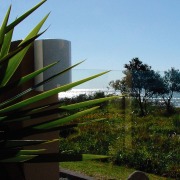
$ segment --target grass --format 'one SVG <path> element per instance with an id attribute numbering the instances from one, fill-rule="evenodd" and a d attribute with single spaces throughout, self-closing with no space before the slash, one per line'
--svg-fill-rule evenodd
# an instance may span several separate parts
<path id="1" fill-rule="evenodd" d="M 129 175 L 136 170 L 134 169 L 128 168 L 124 166 L 116 166 L 109 163 L 107 163 L 96 161 L 83 161 L 81 162 L 66 162 L 60 163 L 60 167 L 74 171 L 79 173 L 93 177 L 96 179 L 101 180 L 122 180 L 126 180 Z M 148 174 L 150 180 L 171 180 L 168 178 L 166 178 L 158 176 L 152 174 Z"/>
<path id="2" fill-rule="evenodd" d="M 142 117 L 130 112 L 133 110 L 128 106 L 123 111 L 117 101 L 113 102 L 93 113 L 87 115 L 76 120 L 78 122 L 82 122 L 103 117 L 107 119 L 107 120 L 101 122 L 89 124 L 85 126 L 81 126 L 77 134 L 63 139 L 62 137 L 60 143 L 60 152 L 70 151 L 74 153 L 102 154 L 111 156 L 111 163 L 117 165 L 126 164 L 126 166 L 133 167 L 134 169 L 125 168 L 125 167 L 114 166 L 107 164 L 100 164 L 96 163 L 94 164 L 85 162 L 85 166 L 82 162 L 62 164 L 65 168 L 74 170 L 99 179 L 125 179 L 136 169 L 141 169 L 147 172 L 151 172 L 160 176 L 173 177 L 178 179 L 179 175 L 179 161 L 178 150 L 179 136 L 170 136 L 174 133 L 178 135 L 180 134 L 179 128 L 180 122 L 180 109 L 177 108 L 175 113 L 167 116 L 165 113 L 164 109 L 152 109 L 150 113 L 146 116 Z M 168 179 L 150 175 L 151 179 Z"/>

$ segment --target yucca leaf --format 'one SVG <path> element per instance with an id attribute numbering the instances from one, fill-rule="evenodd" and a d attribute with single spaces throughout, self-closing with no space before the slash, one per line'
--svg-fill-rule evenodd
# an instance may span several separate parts
<path id="1" fill-rule="evenodd" d="M 13 119 L 13 116 L 8 117 L 10 116 L 3 117 L 5 118 L 0 119 L 0 122 L 2 120 L 6 122 L 2 122 L 8 124 L 14 122 L 21 122 L 26 120 L 30 120 L 32 118 L 30 116 L 26 116 L 24 115 L 23 117 L 23 115 L 20 117 L 14 117 Z"/>
<path id="2" fill-rule="evenodd" d="M 16 155 L 18 156 L 14 156 L 14 157 L 1 160 L 0 161 L 2 163 L 9 163 L 20 162 L 24 162 L 32 159 L 38 156 L 36 155 Z"/>
<path id="3" fill-rule="evenodd" d="M 48 13 L 38 24 L 26 37 L 19 45 L 20 47 L 21 45 L 22 44 L 26 42 L 26 41 L 30 39 L 34 36 L 38 34 L 39 30 L 40 30 L 44 23 L 47 19 L 50 13 Z"/>
<path id="4" fill-rule="evenodd" d="M 59 162 L 61 158 L 59 154 L 60 153 L 52 153 L 44 154 L 45 153 L 41 154 L 32 159 L 28 160 L 27 163 L 40 163 L 55 162 Z"/>
<path id="5" fill-rule="evenodd" d="M 3 117 L 2 115 L 0 118 L 0 122 L 2 118 L 2 120 L 4 120 L 6 121 L 2 123 L 8 123 L 12 121 L 21 121 L 20 119 L 21 117 L 23 121 L 23 118 L 28 119 L 39 118 L 44 116 L 42 115 L 47 116 L 49 114 L 58 113 L 63 111 L 65 110 L 60 110 L 59 107 L 59 103 L 60 103 L 58 100 L 57 102 L 46 104 L 45 104 L 38 106 L 33 107 L 35 108 L 30 108 L 25 110 L 21 110 L 10 113 L 8 113 L 8 115 Z"/>
<path id="6" fill-rule="evenodd" d="M 75 154 L 77 155 L 71 154 L 65 154 L 53 153 L 50 153 L 46 154 L 41 154 L 36 157 L 32 159 L 27 161 L 29 163 L 41 163 L 45 162 L 43 163 L 52 162 L 61 162 L 76 161 L 82 161 L 82 155 L 80 154 Z"/>
<path id="7" fill-rule="evenodd" d="M 41 73 L 45 71 L 58 63 L 59 62 L 55 62 L 38 70 L 33 72 L 32 73 L 25 76 L 20 79 L 18 84 L 16 85 L 18 86 L 30 80 L 31 79 L 32 79 Z"/>
<path id="8" fill-rule="evenodd" d="M 8 65 L 3 79 L 1 83 L 1 87 L 5 86 L 13 75 L 16 70 L 21 62 L 23 58 L 28 50 L 30 46 L 27 47 L 22 50 L 17 54 L 10 59 Z"/>
<path id="9" fill-rule="evenodd" d="M 56 119 L 50 119 L 46 122 L 34 125 L 28 126 L 24 128 L 19 130 L 18 132 L 16 131 L 12 132 L 7 134 L 7 138 L 18 138 L 32 135 L 33 134 L 45 133 L 46 132 L 55 131 L 72 128 L 79 126 L 81 126 L 87 124 L 87 123 L 78 124 L 66 125 L 65 126 L 63 125 L 75 119 L 76 118 L 80 117 L 89 113 L 93 111 L 98 108 L 98 106 L 96 107 L 90 108 L 83 111 L 78 112 L 72 115 L 71 115 L 64 117 Z M 89 120 L 92 122 L 96 122 L 105 119 L 97 119 L 95 120 Z M 31 120 L 33 120 L 32 118 Z"/>
<path id="10" fill-rule="evenodd" d="M 16 49 L 8 53 L 7 55 L 0 59 L 0 65 L 4 63 L 5 62 L 6 62 L 11 58 L 17 54 L 30 44 L 36 39 L 44 33 L 47 29 L 42 32 L 36 35 L 25 42 L 17 47 Z"/>
<path id="11" fill-rule="evenodd" d="M 42 0 L 42 1 L 28 11 L 14 21 L 9 25 L 8 25 L 6 29 L 6 34 L 8 32 L 16 26 L 26 18 L 33 12 L 38 8 L 44 3 L 48 0 Z"/>
<path id="12" fill-rule="evenodd" d="M 22 130 L 17 131 L 9 133 L 7 138 L 22 138 L 35 134 L 39 134 L 48 132 L 59 131 L 63 131 L 69 129 L 83 126 L 97 122 L 102 121 L 107 119 L 105 118 L 99 118 L 101 119 L 88 120 L 88 122 L 79 123 L 64 125 L 59 126 L 51 128 L 52 129 L 34 129 L 34 127 L 33 126 L 27 127 Z M 48 143 L 52 143 L 50 142 L 45 142 Z M 54 139 L 53 141 L 55 141 Z"/>
<path id="13" fill-rule="evenodd" d="M 45 149 L 37 149 L 35 150 L 20 150 L 17 155 L 37 155 L 47 150 Z"/>
<path id="14" fill-rule="evenodd" d="M 11 42 L 13 31 L 12 29 L 11 31 L 10 31 L 5 35 L 3 43 L 1 48 L 0 55 L 0 73 L 1 71 L 0 76 L 0 82 L 1 82 L 5 74 L 8 62 L 2 64 L 1 62 L 1 58 L 5 57 L 5 55 L 6 57 L 8 53 L 10 48 Z"/>
<path id="15" fill-rule="evenodd" d="M 111 157 L 109 156 L 103 155 L 87 154 L 78 154 L 76 155 L 68 154 L 62 153 L 64 154 L 60 154 L 60 162 L 66 162 L 81 161 L 85 161 L 94 160 L 98 160 L 107 159 Z"/>
<path id="16" fill-rule="evenodd" d="M 17 111 L 17 112 L 13 114 L 13 113 L 7 116 L 0 119 L 1 122 L 1 119 L 5 121 L 2 123 L 10 124 L 8 123 L 14 122 L 18 122 L 28 120 L 32 120 L 38 118 L 42 118 L 46 116 L 53 115 L 51 114 L 56 114 L 62 112 L 59 108 L 46 109 L 42 108 L 44 109 L 41 111 L 31 111 L 31 109 L 28 113 L 28 111 Z"/>
<path id="17" fill-rule="evenodd" d="M 110 71 L 97 74 L 93 76 L 59 87 L 53 89 L 42 93 L 30 98 L 26 99 L 14 104 L 12 102 L 22 96 L 33 90 L 39 86 L 51 80 L 61 74 L 71 69 L 73 66 L 68 68 L 63 71 L 56 74 L 21 93 L 20 93 L 0 104 L 0 122 L 2 126 L 0 131 L 2 140 L 1 139 L 0 158 L 0 162 L 12 163 L 15 162 L 26 162 L 24 161 L 33 162 L 56 162 L 61 161 L 68 160 L 72 161 L 73 156 L 65 155 L 60 155 L 57 153 L 44 153 L 45 149 L 26 150 L 22 150 L 22 147 L 27 146 L 54 142 L 55 140 L 50 141 L 42 140 L 11 140 L 18 138 L 23 139 L 25 136 L 35 134 L 53 131 L 61 129 L 68 128 L 75 126 L 80 126 L 88 124 L 90 121 L 86 123 L 82 123 L 71 125 L 65 125 L 65 124 L 98 108 L 99 107 L 95 107 L 64 117 L 66 115 L 62 113 L 61 116 L 56 119 L 50 119 L 46 122 L 41 123 L 35 122 L 35 124 L 24 127 L 18 127 L 18 129 L 9 128 L 12 124 L 5 124 L 5 122 L 10 123 L 15 120 L 18 121 L 22 121 L 28 119 L 34 120 L 38 118 L 42 118 L 46 113 L 43 114 L 43 110 L 51 114 L 59 111 L 64 112 L 73 109 L 80 108 L 100 103 L 110 99 L 109 98 L 82 103 L 78 103 L 76 108 L 74 104 L 74 106 L 62 106 L 63 108 L 55 107 L 57 106 L 50 107 L 50 104 L 39 106 L 40 107 L 31 106 L 31 109 L 21 110 L 25 107 L 26 108 L 27 106 L 54 95 L 60 92 L 69 90 L 70 89 L 81 84 L 98 77 Z M 23 59 L 28 50 L 31 45 L 33 40 L 38 37 L 38 33 L 47 18 L 49 14 L 43 18 L 40 22 L 28 35 L 18 46 L 14 51 L 10 52 L 9 51 L 10 46 L 14 27 L 18 24 L 45 2 L 47 0 L 43 0 L 38 4 L 24 14 L 18 18 L 12 23 L 8 26 L 7 24 L 9 17 L 10 11 L 10 7 L 7 13 L 2 26 L 0 30 L 0 45 L 1 49 L 0 56 L 0 66 L 3 70 L 4 67 L 4 72 L 1 71 L 0 84 L 0 94 L 4 94 L 2 92 L 7 90 L 8 94 L 8 88 L 14 87 L 15 88 L 33 78 L 37 75 L 50 67 L 57 63 L 54 63 L 48 66 L 21 78 L 11 84 L 9 83 L 19 65 Z M 75 155 L 74 157 L 76 160 L 80 158 L 85 160 L 89 159 L 93 159 L 106 158 L 103 156 L 81 155 Z M 90 122 L 96 122 L 104 119 L 97 119 Z M 12 105 L 7 106 L 9 102 Z"/>
<path id="18" fill-rule="evenodd" d="M 58 139 L 54 139 L 52 140 L 48 140 L 45 142 L 41 144 L 47 144 L 57 142 L 60 140 Z"/>
<path id="19" fill-rule="evenodd" d="M 28 163 L 34 163 L 51 162 L 68 162 L 83 161 L 99 159 L 99 160 L 102 159 L 108 159 L 109 157 L 110 156 L 101 155 L 85 154 L 70 154 L 62 153 L 64 154 L 54 153 L 49 153 L 47 154 L 41 154 L 38 156 L 28 161 Z"/>
<path id="20" fill-rule="evenodd" d="M 11 115 L 6 118 L 7 119 L 3 118 L 8 122 L 13 121 L 22 121 L 35 118 L 42 118 L 44 116 L 50 115 L 55 113 L 64 112 L 68 110 L 73 110 L 81 108 L 88 106 L 90 106 L 104 102 L 110 100 L 115 99 L 120 97 L 118 96 L 110 96 L 112 97 L 101 98 L 92 100 L 84 101 L 86 102 L 74 103 L 75 104 L 61 106 L 59 109 L 58 104 L 60 103 L 51 104 L 47 105 L 44 107 L 38 107 L 36 111 L 36 109 L 30 109 L 28 113 L 28 111 L 23 111 L 15 113 L 14 112 L 12 116 Z M 16 118 L 13 117 L 16 116 Z"/>
<path id="21" fill-rule="evenodd" d="M 48 162 L 67 162 L 84 161 L 89 160 L 102 159 L 106 159 L 109 157 L 107 156 L 98 155 L 84 154 L 68 154 L 62 153 L 64 154 L 54 153 L 49 153 L 47 154 L 41 154 L 38 156 L 32 159 L 27 161 L 29 163 L 40 163 L 45 162 L 43 163 Z"/>
<path id="22" fill-rule="evenodd" d="M 79 123 L 78 122 L 77 127 L 79 127 L 90 124 L 102 121 L 108 119 L 106 118 L 100 118 L 98 119 L 88 120 L 87 122 Z"/>
<path id="23" fill-rule="evenodd" d="M 2 58 L 0 58 L 0 70 L 1 72 L 0 77 L 0 81 L 2 81 L 2 79 L 3 79 L 6 72 L 6 69 L 8 65 L 9 59 L 17 54 L 30 44 L 37 38 L 42 34 L 45 32 L 45 31 L 33 37 L 14 50 L 12 52 L 8 53 L 9 49 L 10 44 L 11 46 L 11 40 L 9 39 L 13 38 L 10 36 L 12 36 L 11 31 L 13 30 L 9 31 L 7 35 L 5 37 L 3 45 L 1 52 L 2 52 Z M 10 90 L 8 89 L 16 88 L 16 83 L 17 85 L 18 81 L 16 81 L 10 85 L 3 86 L 5 87 L 0 86 L 0 94 L 6 92 Z"/>
<path id="24" fill-rule="evenodd" d="M 60 140 L 58 139 L 54 139 L 52 140 L 7 140 L 3 147 L 3 149 L 16 148 L 28 146 L 30 146 L 42 144 L 48 144 L 52 143 L 57 142 Z"/>
<path id="25" fill-rule="evenodd" d="M 60 128 L 59 133 L 60 138 L 67 138 L 77 136 L 75 135 L 79 133 L 79 129 L 75 127 L 79 127 L 86 126 L 93 123 L 99 122 L 106 119 L 107 118 L 100 118 L 102 119 L 88 120 L 88 121 L 83 123 L 71 124 L 71 127 L 61 126 L 61 130 Z"/>
<path id="26" fill-rule="evenodd" d="M 24 48 L 24 49 L 14 56 L 9 60 L 8 66 L 6 70 L 5 75 L 1 83 L 1 86 L 5 86 L 13 75 L 16 70 L 24 57 L 28 50 L 30 46 L 29 44 L 28 46 Z M 40 22 L 29 34 L 19 45 L 19 46 L 24 43 L 28 40 L 37 35 L 44 22 L 45 22 L 49 14 L 45 16 Z"/>
<path id="27" fill-rule="evenodd" d="M 10 47 L 13 33 L 13 29 L 7 33 L 4 38 L 4 41 L 2 45 L 0 55 L 0 59 L 6 55 L 8 54 Z"/>
<path id="28" fill-rule="evenodd" d="M 3 109 L 0 110 L 0 114 L 9 113 L 7 112 L 13 111 L 19 109 L 23 107 L 25 107 L 31 104 L 39 101 L 46 98 L 56 94 L 60 92 L 66 91 L 72 88 L 88 81 L 98 77 L 109 72 L 110 71 L 107 71 L 100 73 L 93 76 L 91 76 L 87 78 L 74 82 L 60 87 L 55 88 L 51 90 L 44 92 L 40 94 L 27 99 L 20 102 L 12 105 Z"/>
<path id="29" fill-rule="evenodd" d="M 78 103 L 67 105 L 61 106 L 60 109 L 72 110 L 82 108 L 88 106 L 97 104 L 110 100 L 117 98 L 117 96 L 112 96 L 110 97 L 100 98 L 98 99 L 90 100 Z"/>
<path id="30" fill-rule="evenodd" d="M 50 68 L 58 63 L 59 62 L 55 62 L 51 64 L 42 68 L 43 69 L 40 69 L 29 74 L 14 82 L 5 86 L 6 87 L 1 87 L 0 89 L 0 93 L 3 93 L 4 91 L 8 91 L 8 89 L 17 88 L 17 86 L 19 86 L 24 83 L 30 80 L 31 79 L 32 79 L 36 76 Z M 33 90 L 32 88 L 28 88 L 30 89 L 23 91 L 25 92 L 22 92 L 18 95 L 15 96 L 11 99 L 9 99 L 4 102 L 0 103 L 0 107 L 1 107 L 5 105 L 9 102 L 13 102 L 12 101 L 17 99 L 18 97 L 22 97 L 23 94 L 27 94 L 26 93 L 31 91 L 31 89 Z"/>
<path id="31" fill-rule="evenodd" d="M 10 99 L 7 100 L 1 103 L 0 102 L 0 107 L 2 107 L 16 100 L 21 97 L 37 88 L 46 83 L 50 81 L 60 75 L 68 71 L 76 66 L 80 64 L 85 61 L 82 61 L 78 63 L 58 73 L 48 78 L 41 82 L 26 90 L 18 94 Z M 51 64 L 45 67 L 30 74 L 24 77 L 23 77 L 18 81 L 17 81 L 18 83 L 13 84 L 10 85 L 5 87 L 4 90 L 8 88 L 11 88 L 11 86 L 16 87 L 16 85 L 17 84 L 17 86 L 20 85 L 25 82 L 33 78 L 42 72 L 43 72 L 56 64 L 57 63 L 52 63 L 54 64 Z M 3 90 L 3 88 L 1 88 L 0 90 L 1 93 L 1 89 Z"/>
<path id="32" fill-rule="evenodd" d="M 8 22 L 11 9 L 11 6 L 10 6 L 6 14 L 1 27 L 0 30 L 0 47 L 3 43 L 6 32 L 6 27 Z"/>
<path id="33" fill-rule="evenodd" d="M 44 123 L 40 125 L 35 126 L 33 129 L 49 129 L 62 125 L 71 121 L 74 120 L 74 119 L 87 114 L 93 111 L 98 108 L 98 106 L 96 107 L 90 108 L 83 111 L 81 111 L 72 115 L 66 116 L 68 117 L 61 118 L 57 120 L 50 122 Z"/>
<path id="34" fill-rule="evenodd" d="M 58 73 L 57 73 L 54 75 L 48 78 L 43 81 L 32 87 L 32 91 L 33 90 L 42 85 L 50 81 L 60 75 L 63 74 L 68 71 L 77 66 L 83 62 L 85 61 L 82 61 L 74 65 L 69 67 L 62 71 Z"/>
<path id="35" fill-rule="evenodd" d="M 12 148 L 21 147 L 33 145 L 42 144 L 48 142 L 47 140 L 7 140 L 3 148 Z"/>

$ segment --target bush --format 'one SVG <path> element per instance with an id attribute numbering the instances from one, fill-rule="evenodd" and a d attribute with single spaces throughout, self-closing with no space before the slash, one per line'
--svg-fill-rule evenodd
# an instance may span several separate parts
<path id="1" fill-rule="evenodd" d="M 75 153 L 90 153 L 107 155 L 108 153 L 109 147 L 113 141 L 116 135 L 112 130 L 112 127 L 106 122 L 102 123 L 98 122 L 100 123 L 95 123 L 92 125 L 87 125 L 80 128 L 79 129 L 79 133 L 78 135 L 73 137 L 69 136 L 69 137 L 65 139 L 63 138 L 60 139 L 60 151 L 64 151 L 64 150 L 68 151 L 72 151 Z M 86 131 L 86 132 L 84 131 L 85 129 Z"/>
<path id="2" fill-rule="evenodd" d="M 131 135 L 132 135 L 131 144 L 132 147 L 127 148 L 126 142 L 123 146 L 123 141 L 127 141 L 128 132 L 125 132 L 125 136 L 119 136 L 119 139 L 115 141 L 113 145 L 110 147 L 109 152 L 112 157 L 112 162 L 119 165 L 123 164 L 144 171 L 149 172 L 160 175 L 171 177 L 175 177 L 179 176 L 178 168 L 178 164 L 180 160 L 178 151 L 179 137 L 175 134 L 171 134 L 171 132 L 174 132 L 176 128 L 172 126 L 173 116 L 172 119 L 167 118 L 167 119 L 156 118 L 152 116 L 141 118 L 137 117 L 132 119 Z M 166 126 L 161 126 L 162 124 L 166 124 Z"/>
<path id="3" fill-rule="evenodd" d="M 63 139 L 61 144 L 61 146 L 63 142 L 63 149 L 71 150 L 71 151 L 78 152 L 81 150 L 87 153 L 90 151 L 96 154 L 106 154 L 111 156 L 110 162 L 117 164 L 128 166 L 144 171 L 149 172 L 163 176 L 171 177 L 176 178 L 179 176 L 178 168 L 178 164 L 180 161 L 178 150 L 179 140 L 177 125 L 179 114 L 175 114 L 171 116 L 167 117 L 163 116 L 160 112 L 155 112 L 154 114 L 148 115 L 144 117 L 140 117 L 135 114 L 131 113 L 130 101 L 126 98 L 126 108 L 121 110 L 122 104 L 122 99 L 117 99 L 112 101 L 108 102 L 107 106 L 89 115 L 77 120 L 82 122 L 89 119 L 95 119 L 99 117 L 104 117 L 109 120 L 100 122 L 102 123 L 81 127 L 79 133 L 77 137 L 73 137 L 71 144 L 69 139 Z"/>

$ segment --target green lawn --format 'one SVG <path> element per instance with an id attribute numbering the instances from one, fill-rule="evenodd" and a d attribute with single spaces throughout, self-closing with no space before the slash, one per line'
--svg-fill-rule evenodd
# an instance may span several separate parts
<path id="1" fill-rule="evenodd" d="M 131 169 L 123 166 L 116 166 L 112 165 L 109 163 L 100 162 L 96 161 L 83 161 L 81 162 L 66 162 L 60 163 L 60 167 L 81 173 L 95 178 L 96 179 L 107 180 L 111 179 L 112 180 L 126 180 L 130 173 L 131 174 L 134 170 L 135 172 L 135 169 Z M 157 176 L 152 174 L 148 174 L 150 180 L 168 180 L 168 178 L 165 178 Z"/>

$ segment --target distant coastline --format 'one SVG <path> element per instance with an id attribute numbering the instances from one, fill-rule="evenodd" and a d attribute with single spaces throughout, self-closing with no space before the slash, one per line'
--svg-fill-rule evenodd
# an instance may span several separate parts
<path id="1" fill-rule="evenodd" d="M 77 96 L 81 94 L 91 95 L 95 93 L 96 92 L 104 92 L 106 96 L 107 95 L 110 94 L 119 95 L 120 93 L 120 91 L 116 91 L 111 89 L 110 90 L 106 89 L 101 88 L 103 89 L 98 88 L 100 89 L 74 89 L 64 92 L 59 93 L 59 99 L 68 98 L 72 98 Z M 174 98 L 173 96 L 172 101 L 175 107 L 180 107 L 180 93 L 174 93 Z"/>

